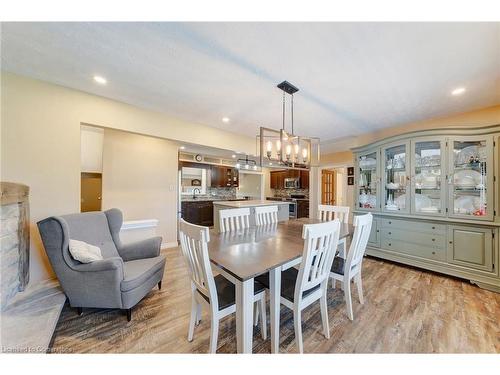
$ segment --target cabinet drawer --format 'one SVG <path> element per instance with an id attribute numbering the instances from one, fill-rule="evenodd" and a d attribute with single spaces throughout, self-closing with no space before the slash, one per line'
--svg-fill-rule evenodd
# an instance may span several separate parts
<path id="1" fill-rule="evenodd" d="M 442 249 L 424 246 L 404 241 L 387 238 L 382 238 L 382 248 L 389 250 L 411 255 L 423 258 L 444 261 L 446 260 L 446 250 Z"/>
<path id="2" fill-rule="evenodd" d="M 408 230 L 404 230 L 395 228 L 389 228 L 391 229 L 384 228 L 382 231 L 382 237 L 385 239 L 394 240 L 421 245 L 427 247 L 432 247 L 436 248 L 445 249 L 446 245 L 446 239 L 444 235 L 436 234 L 437 233 L 420 232 Z"/>
<path id="3" fill-rule="evenodd" d="M 444 235 L 446 232 L 446 225 L 442 224 L 439 224 L 423 222 L 405 220 L 395 219 L 385 219 L 384 217 L 381 221 L 382 228 L 395 228 L 405 230 L 422 231 L 440 234 Z"/>

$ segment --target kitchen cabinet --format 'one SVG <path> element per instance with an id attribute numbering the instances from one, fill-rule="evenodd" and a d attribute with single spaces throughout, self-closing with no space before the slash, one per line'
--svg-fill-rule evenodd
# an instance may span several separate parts
<path id="1" fill-rule="evenodd" d="M 238 169 L 230 167 L 222 166 L 217 166 L 213 165 L 211 168 L 211 184 L 210 182 L 211 187 L 221 188 L 222 187 L 239 187 L 239 173 Z"/>
<path id="2" fill-rule="evenodd" d="M 309 200 L 303 200 L 301 199 L 296 201 L 297 207 L 297 218 L 308 218 L 309 216 Z"/>
<path id="3" fill-rule="evenodd" d="M 213 201 L 185 201 L 181 203 L 181 215 L 184 220 L 190 223 L 198 225 L 207 226 L 213 226 Z"/>
<path id="4" fill-rule="evenodd" d="M 301 189 L 309 189 L 309 171 L 300 170 L 300 185 Z"/>
<path id="5" fill-rule="evenodd" d="M 305 170 L 279 170 L 277 171 L 270 171 L 270 185 L 271 189 L 281 189 L 285 188 L 285 178 L 299 178 L 299 189 L 309 189 L 309 171 Z"/>
<path id="6" fill-rule="evenodd" d="M 479 269 L 489 271 L 493 271 L 494 237 L 494 231 L 489 228 L 481 228 L 453 225 L 448 226 L 448 236 L 449 240 L 447 256 L 450 263 Z"/>
<path id="7" fill-rule="evenodd" d="M 411 212 L 417 215 L 436 216 L 444 216 L 446 213 L 446 181 L 445 177 L 446 169 L 446 142 L 444 138 L 428 137 L 419 137 L 411 140 L 411 160 L 410 164 L 412 169 L 411 176 L 411 199 L 410 208 Z"/>
<path id="8" fill-rule="evenodd" d="M 379 188 L 380 184 L 379 178 L 380 174 L 379 169 L 379 155 L 380 151 L 377 149 L 359 153 L 356 157 L 357 168 L 355 168 L 355 177 L 357 181 L 356 198 L 357 203 L 356 205 L 357 209 L 365 211 L 377 211 L 380 207 L 380 192 Z"/>
<path id="9" fill-rule="evenodd" d="M 492 220 L 494 212 L 493 207 L 493 187 L 494 177 L 492 177 L 494 149 L 492 136 L 480 135 L 482 136 L 467 136 L 448 138 L 448 143 L 449 151 L 449 189 L 448 193 L 449 211 L 449 216 L 460 218 L 473 218 L 477 220 Z"/>
<path id="10" fill-rule="evenodd" d="M 409 141 L 404 142 L 398 142 L 382 147 L 381 153 L 383 164 L 382 183 L 384 194 L 382 202 L 382 207 L 383 211 L 394 211 L 400 213 L 406 213 L 410 211 L 410 195 L 408 190 L 410 178 L 409 167 Z"/>
<path id="11" fill-rule="evenodd" d="M 425 130 L 402 134 L 353 149 L 355 165 L 354 214 L 359 215 L 371 212 L 374 218 L 366 253 L 373 256 L 467 279 L 481 287 L 500 292 L 500 275 L 497 264 L 500 260 L 500 242 L 498 238 L 500 231 L 500 146 L 500 124 L 486 127 L 454 128 Z"/>

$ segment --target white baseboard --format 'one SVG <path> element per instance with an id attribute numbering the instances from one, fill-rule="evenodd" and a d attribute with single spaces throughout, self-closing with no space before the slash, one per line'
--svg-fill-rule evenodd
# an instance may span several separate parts
<path id="1" fill-rule="evenodd" d="M 165 249 L 174 248 L 179 246 L 177 241 L 173 242 L 162 242 L 161 247 L 161 249 Z"/>

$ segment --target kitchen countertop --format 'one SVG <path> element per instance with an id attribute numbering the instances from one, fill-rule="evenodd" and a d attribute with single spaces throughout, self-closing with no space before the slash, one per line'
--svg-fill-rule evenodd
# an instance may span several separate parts
<path id="1" fill-rule="evenodd" d="M 247 200 L 243 201 L 218 201 L 214 202 L 214 205 L 227 206 L 225 207 L 240 208 L 250 207 L 263 206 L 268 206 L 284 204 L 288 204 L 291 202 L 283 201 L 278 201 L 258 200 Z"/>
<path id="2" fill-rule="evenodd" d="M 229 198 L 211 197 L 205 197 L 197 198 L 193 199 L 192 197 L 187 198 L 187 197 L 181 199 L 181 203 L 184 202 L 202 202 L 221 201 L 236 201 L 245 200 L 245 198 L 233 198 L 227 199 Z"/>
<path id="3" fill-rule="evenodd" d="M 290 200 L 297 201 L 309 201 L 309 198 L 294 198 L 276 197 L 267 197 L 268 200 L 273 201 L 292 201 Z"/>

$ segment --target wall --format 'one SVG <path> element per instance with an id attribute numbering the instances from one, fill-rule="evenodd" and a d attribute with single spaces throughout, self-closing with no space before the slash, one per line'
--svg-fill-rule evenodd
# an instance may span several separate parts
<path id="1" fill-rule="evenodd" d="M 4 72 L 1 73 L 1 180 L 27 184 L 30 188 L 30 208 L 31 258 L 30 281 L 35 282 L 54 276 L 45 254 L 35 222 L 52 215 L 60 215 L 80 211 L 80 129 L 81 123 L 91 124 L 172 139 L 184 142 L 195 143 L 223 149 L 230 145 L 236 149 L 250 153 L 254 152 L 256 139 L 195 124 L 180 121 L 163 114 L 145 110 L 126 104 L 40 81 Z M 177 175 L 177 170 L 171 174 Z"/>
<path id="2" fill-rule="evenodd" d="M 100 128 L 83 125 L 81 128 L 81 172 L 102 173 L 103 140 L 104 134 L 104 130 Z"/>
<path id="3" fill-rule="evenodd" d="M 109 129 L 104 129 L 102 205 L 103 210 L 115 207 L 121 209 L 125 220 L 158 219 L 157 234 L 163 237 L 163 244 L 175 245 L 177 238 L 176 224 L 177 216 L 177 164 L 177 145 L 173 142 L 158 138 Z"/>
<path id="4" fill-rule="evenodd" d="M 389 137 L 413 131 L 439 128 L 454 127 L 477 127 L 500 124 L 500 105 L 446 117 L 438 118 L 412 123 L 404 124 L 375 132 L 364 134 L 351 138 L 339 141 L 327 146 L 328 149 L 337 149 L 337 152 L 326 152 L 321 155 L 321 165 L 346 165 L 353 164 L 353 155 L 349 150 L 350 148 L 365 145 Z"/>
<path id="5" fill-rule="evenodd" d="M 239 181 L 238 196 L 249 196 L 255 199 L 261 199 L 261 186 L 262 174 L 252 173 L 242 173 L 240 170 L 239 177 Z"/>

